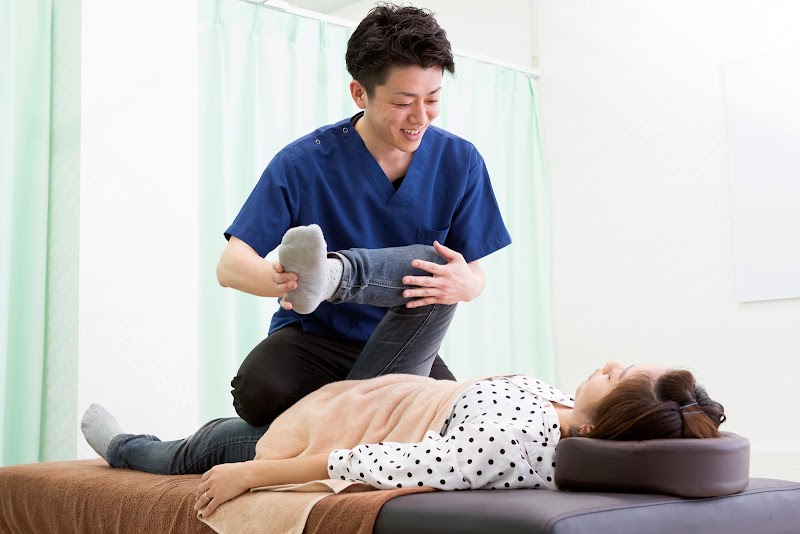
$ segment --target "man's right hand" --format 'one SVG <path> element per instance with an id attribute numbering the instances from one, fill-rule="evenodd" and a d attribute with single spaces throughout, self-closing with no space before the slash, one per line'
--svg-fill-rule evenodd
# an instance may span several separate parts
<path id="1" fill-rule="evenodd" d="M 283 309 L 287 310 L 291 310 L 292 306 L 291 302 L 287 301 L 285 297 L 287 292 L 291 291 L 297 288 L 297 277 L 296 273 L 288 272 L 284 272 L 282 264 L 276 261 L 272 263 L 273 270 L 271 276 L 271 278 L 277 290 L 283 294 L 280 304 Z"/>

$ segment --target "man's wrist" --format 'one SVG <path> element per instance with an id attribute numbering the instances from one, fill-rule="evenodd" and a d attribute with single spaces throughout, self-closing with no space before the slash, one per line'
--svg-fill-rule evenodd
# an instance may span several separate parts
<path id="1" fill-rule="evenodd" d="M 473 300 L 479 296 L 480 296 L 485 286 L 485 280 L 480 274 L 474 273 L 473 274 L 475 277 L 475 281 L 474 292 L 472 296 L 471 300 Z"/>

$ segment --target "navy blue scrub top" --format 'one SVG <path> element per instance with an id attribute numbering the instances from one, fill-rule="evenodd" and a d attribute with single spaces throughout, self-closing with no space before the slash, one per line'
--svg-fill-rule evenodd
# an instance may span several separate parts
<path id="1" fill-rule="evenodd" d="M 321 227 L 330 251 L 358 248 L 382 248 L 419 244 L 432 245 L 434 239 L 463 255 L 467 262 L 479 259 L 511 243 L 511 239 L 502 219 L 483 159 L 471 143 L 434 126 L 429 127 L 413 157 L 404 179 L 397 190 L 368 150 L 349 118 L 335 124 L 323 127 L 285 147 L 271 161 L 225 235 L 229 239 L 231 234 L 244 241 L 263 257 L 276 248 L 288 228 L 316 223 Z M 312 314 L 302 315 L 279 308 L 272 318 L 269 333 L 299 320 L 305 331 L 366 342 L 385 313 L 386 308 L 354 304 L 333 305 L 324 301 Z"/>

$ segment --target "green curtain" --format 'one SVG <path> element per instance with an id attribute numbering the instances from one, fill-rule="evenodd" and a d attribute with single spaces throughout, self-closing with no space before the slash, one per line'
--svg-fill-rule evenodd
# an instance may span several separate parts
<path id="1" fill-rule="evenodd" d="M 465 57 L 456 57 L 456 77 L 444 76 L 442 109 L 438 125 L 474 143 L 485 159 L 497 199 L 513 241 L 512 245 L 480 261 L 486 278 L 486 290 L 476 301 L 461 304 L 442 348 L 442 354 L 458 378 L 468 378 L 503 372 L 526 372 L 551 383 L 555 381 L 555 365 L 552 341 L 550 294 L 550 233 L 549 194 L 544 168 L 538 110 L 538 90 L 535 79 L 525 73 Z"/>
<path id="2" fill-rule="evenodd" d="M 343 63 L 350 29 L 235 0 L 202 0 L 200 15 L 200 183 L 199 340 L 200 420 L 232 414 L 229 381 L 248 352 L 265 336 L 271 315 L 277 308 L 276 300 L 253 297 L 217 286 L 214 269 L 225 244 L 222 233 L 230 224 L 271 157 L 286 144 L 324 124 L 335 122 L 356 112 L 347 88 L 350 78 Z M 441 353 L 460 379 L 495 372 L 525 371 L 553 381 L 548 269 L 549 259 L 547 193 L 541 155 L 535 80 L 524 73 L 457 56 L 457 78 L 446 77 L 442 112 L 437 124 L 474 142 L 486 160 L 497 196 L 515 244 L 483 261 L 488 287 L 479 300 L 462 305 Z"/>
<path id="3" fill-rule="evenodd" d="M 64 2 L 57 12 L 53 0 L 0 0 L 0 207 L 0 306 L 0 436 L 0 463 L 4 465 L 74 457 L 76 432 L 77 372 L 77 200 L 79 105 L 79 71 L 73 72 L 74 62 L 67 62 L 67 68 L 54 69 L 56 42 L 73 45 L 58 52 L 59 59 L 79 57 L 79 19 L 66 9 L 78 7 L 78 2 Z M 68 20 L 71 30 L 56 35 L 54 20 Z M 61 94 L 53 89 L 57 78 L 63 82 Z M 63 120 L 68 121 L 59 128 L 53 126 Z"/>

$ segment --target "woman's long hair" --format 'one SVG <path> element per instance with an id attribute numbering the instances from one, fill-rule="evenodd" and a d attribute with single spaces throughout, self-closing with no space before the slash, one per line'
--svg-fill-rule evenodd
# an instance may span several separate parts
<path id="1" fill-rule="evenodd" d="M 719 436 L 718 428 L 725 419 L 723 406 L 710 398 L 703 387 L 697 385 L 691 372 L 684 370 L 671 370 L 654 379 L 648 376 L 633 376 L 619 383 L 617 387 L 590 408 L 588 415 L 594 427 L 585 437 L 614 440 L 638 440 L 676 438 L 706 438 Z"/>

